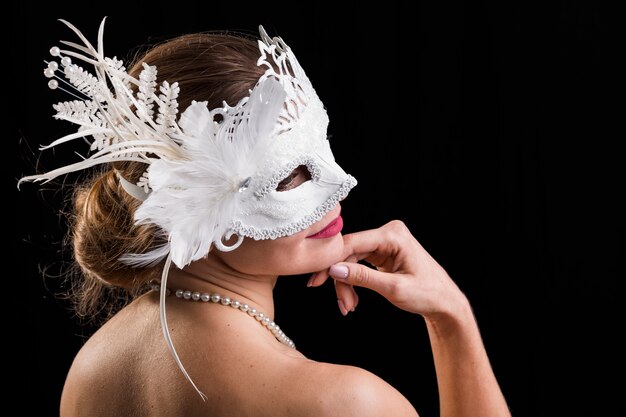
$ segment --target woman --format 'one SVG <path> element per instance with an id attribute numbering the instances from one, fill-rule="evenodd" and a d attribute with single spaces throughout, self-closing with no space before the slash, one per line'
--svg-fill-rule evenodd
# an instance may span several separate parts
<path id="1" fill-rule="evenodd" d="M 442 416 L 506 416 L 510 414 L 492 371 L 467 299 L 399 220 L 376 229 L 343 236 L 340 201 L 357 182 L 335 163 L 325 136 L 328 120 L 324 108 L 290 48 L 279 38 L 269 38 L 261 28 L 261 41 L 230 35 L 204 34 L 186 35 L 150 49 L 127 73 L 120 61 L 103 57 L 103 25 L 95 48 L 69 23 L 84 43 L 71 50 L 50 49 L 55 60 L 45 70 L 51 88 L 59 88 L 59 71 L 77 92 L 79 100 L 56 105 L 57 117 L 81 125 L 79 131 L 53 142 L 52 147 L 77 138 L 90 137 L 92 156 L 75 164 L 24 180 L 44 180 L 97 165 L 105 167 L 76 190 L 72 238 L 76 260 L 85 274 L 78 295 L 79 312 L 87 313 L 103 306 L 99 297 L 107 287 L 123 288 L 135 298 L 113 316 L 83 345 L 69 372 L 61 401 L 61 416 L 222 416 L 416 416 L 416 410 L 398 391 L 377 376 L 356 367 L 316 362 L 300 354 L 291 340 L 274 322 L 272 291 L 278 276 L 312 273 L 309 286 L 320 286 L 330 277 L 335 280 L 339 310 L 345 315 L 358 305 L 354 285 L 376 290 L 399 308 L 425 317 L 435 358 Z M 72 57 L 94 65 L 95 76 L 72 62 Z M 376 268 L 357 263 L 363 259 Z"/>

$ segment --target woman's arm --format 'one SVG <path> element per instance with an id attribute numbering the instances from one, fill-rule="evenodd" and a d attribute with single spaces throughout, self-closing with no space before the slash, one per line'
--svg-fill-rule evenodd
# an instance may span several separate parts
<path id="1" fill-rule="evenodd" d="M 509 410 L 490 365 L 489 360 L 480 336 L 479 330 L 468 303 L 456 316 L 427 317 L 426 321 L 433 353 L 438 382 L 441 416 L 481 416 L 488 417 L 510 416 Z"/>
<path id="2" fill-rule="evenodd" d="M 506 417 L 511 415 L 493 372 L 468 300 L 440 265 L 427 253 L 402 222 L 393 221 L 380 228 L 344 236 L 346 261 L 332 266 L 330 270 L 315 274 L 310 281 L 310 285 L 317 286 L 324 282 L 329 274 L 335 281 L 340 308 L 344 314 L 353 309 L 359 300 L 352 286 L 360 286 L 375 290 L 401 309 L 423 316 L 426 322 L 432 347 L 439 389 L 441 417 L 479 416 L 484 417 Z M 360 260 L 365 260 L 377 269 L 356 263 Z"/>

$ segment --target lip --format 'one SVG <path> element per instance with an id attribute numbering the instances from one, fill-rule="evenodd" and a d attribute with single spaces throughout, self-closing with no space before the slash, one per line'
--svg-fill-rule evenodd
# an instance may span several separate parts
<path id="1" fill-rule="evenodd" d="M 316 239 L 322 239 L 332 237 L 340 233 L 343 227 L 343 218 L 339 215 L 325 227 L 321 230 L 313 235 L 307 236 L 307 238 Z"/>

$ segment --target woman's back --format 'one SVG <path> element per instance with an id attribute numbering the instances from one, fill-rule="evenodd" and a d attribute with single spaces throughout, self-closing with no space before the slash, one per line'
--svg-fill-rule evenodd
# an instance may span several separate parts
<path id="1" fill-rule="evenodd" d="M 83 416 L 266 416 L 385 415 L 390 406 L 397 408 L 399 415 L 416 415 L 412 407 L 400 393 L 376 376 L 357 368 L 311 361 L 295 350 L 280 344 L 253 318 L 223 306 L 174 300 L 168 304 L 168 319 L 170 330 L 179 355 L 191 377 L 207 398 L 205 403 L 180 372 L 163 339 L 160 327 L 157 294 L 149 294 L 140 298 L 119 312 L 89 339 L 77 356 L 68 375 L 61 403 L 61 417 Z"/>

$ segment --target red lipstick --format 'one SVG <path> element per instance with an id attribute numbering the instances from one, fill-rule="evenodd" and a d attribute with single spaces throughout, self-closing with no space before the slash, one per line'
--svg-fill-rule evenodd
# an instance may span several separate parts
<path id="1" fill-rule="evenodd" d="M 318 232 L 314 234 L 306 237 L 308 238 L 319 239 L 328 238 L 336 235 L 342 231 L 343 225 L 343 220 L 340 215 L 329 223 L 325 228 Z"/>

